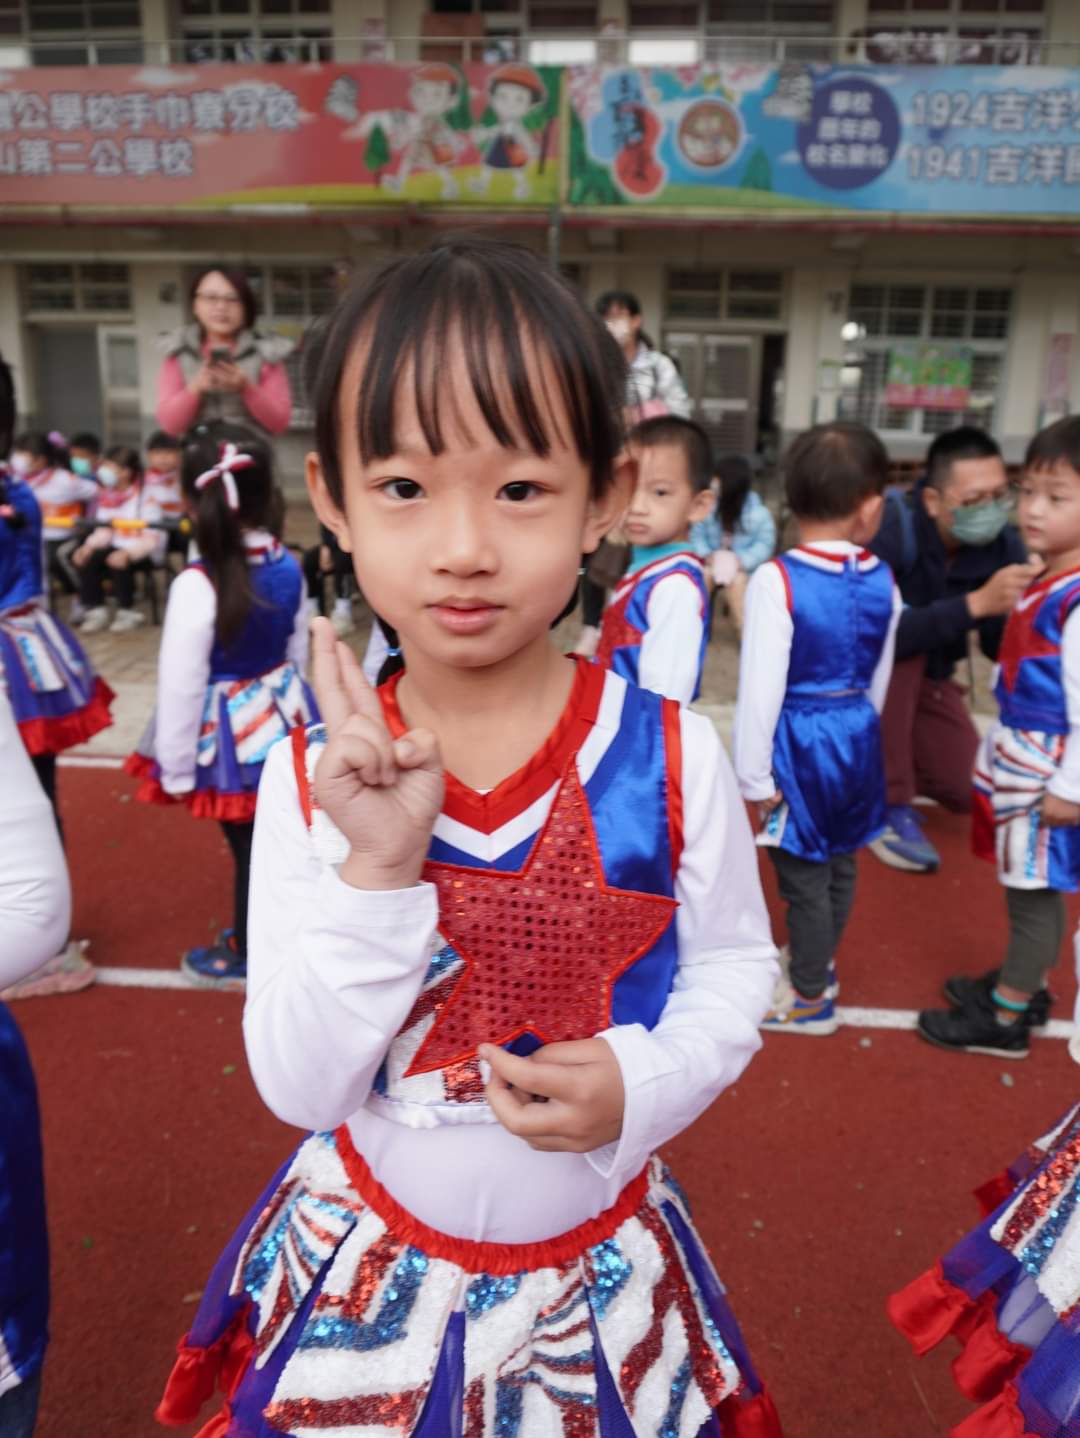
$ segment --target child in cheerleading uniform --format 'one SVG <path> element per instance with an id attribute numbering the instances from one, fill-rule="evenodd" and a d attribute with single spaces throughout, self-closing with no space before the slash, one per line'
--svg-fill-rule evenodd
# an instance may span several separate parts
<path id="1" fill-rule="evenodd" d="M 964 1346 L 952 1366 L 957 1387 L 979 1408 L 950 1432 L 953 1438 L 1073 1438 L 1080 1428 L 1080 1104 L 1076 1103 L 1048 1133 L 1036 1141 L 1005 1171 L 975 1192 L 985 1218 L 936 1264 L 888 1301 L 888 1315 L 921 1357 L 951 1334 Z"/>
<path id="2" fill-rule="evenodd" d="M 708 594 L 703 565 L 690 546 L 690 528 L 709 514 L 714 503 L 711 488 L 712 460 L 707 436 L 695 422 L 675 416 L 659 416 L 637 425 L 630 438 L 638 463 L 637 483 L 621 529 L 632 544 L 631 564 L 604 615 L 596 661 L 642 687 L 687 704 L 698 696 L 708 636 Z"/>
<path id="3" fill-rule="evenodd" d="M 134 607 L 135 576 L 138 570 L 163 563 L 166 536 L 160 529 L 149 528 L 162 518 L 159 502 L 144 489 L 141 459 L 136 450 L 121 446 L 110 448 L 98 470 L 100 489 L 94 513 L 98 526 L 74 552 L 71 559 L 80 576 L 80 600 L 84 608 L 83 633 L 93 633 L 107 628 L 113 633 L 124 633 L 143 625 L 146 617 Z M 110 616 L 103 585 L 108 577 L 118 604 L 114 618 Z"/>
<path id="4" fill-rule="evenodd" d="M 79 587 L 64 550 L 69 550 L 74 528 L 91 512 L 98 496 L 98 486 L 92 474 L 72 473 L 63 435 L 56 431 L 46 434 L 30 430 L 16 437 L 9 464 L 15 477 L 25 480 L 33 491 L 42 513 L 47 578 L 56 580 L 66 593 L 74 595 Z"/>
<path id="5" fill-rule="evenodd" d="M 795 440 L 785 459 L 786 499 L 799 524 L 800 545 L 759 568 L 749 584 L 734 735 L 735 766 L 744 798 L 757 804 L 763 825 L 758 842 L 767 848 L 788 913 L 789 971 L 779 986 L 766 1027 L 819 1036 L 835 1032 L 835 954 L 855 896 L 855 851 L 875 837 L 885 824 L 885 789 L 879 720 L 888 686 L 901 600 L 889 568 L 864 548 L 879 525 L 888 473 L 888 457 L 878 437 L 860 424 L 833 422 L 814 427 Z"/>
<path id="6" fill-rule="evenodd" d="M 267 529 L 275 495 L 270 447 L 244 426 L 218 421 L 188 433 L 183 451 L 181 475 L 185 506 L 194 523 L 198 556 L 170 587 L 159 658 L 157 707 L 149 730 L 125 768 L 143 781 L 137 797 L 148 802 L 185 801 L 195 817 L 218 819 L 234 859 L 234 924 L 212 944 L 191 949 L 181 966 L 194 983 L 242 989 L 246 977 L 248 884 L 256 794 L 266 755 L 273 741 L 316 716 L 313 699 L 303 677 L 308 641 L 300 565 Z"/>
<path id="7" fill-rule="evenodd" d="M 213 1275 L 158 1412 L 166 1423 L 188 1422 L 219 1380 L 227 1395 L 213 1432 L 427 1438 L 568 1434 L 777 1435 L 780 1431 L 676 1184 L 652 1152 L 695 1119 L 755 1053 L 776 970 L 747 821 L 715 731 L 708 721 L 554 646 L 549 630 L 575 592 L 579 567 L 629 498 L 633 461 L 620 450 L 624 364 L 570 288 L 529 251 L 466 238 L 384 265 L 333 314 L 311 374 L 319 453 L 307 476 L 317 511 L 352 554 L 368 600 L 399 636 L 406 666 L 375 694 L 326 619 L 315 620 L 315 682 L 327 724 L 271 751 L 260 796 L 252 880 L 251 972 L 244 1022 L 250 1064 L 263 1097 L 285 1121 L 314 1129 L 241 1226 Z"/>
<path id="8" fill-rule="evenodd" d="M 1051 424 L 1030 442 L 1020 489 L 1019 518 L 1024 542 L 1045 564 L 1009 617 L 1000 652 L 995 688 L 1001 716 L 986 738 L 975 772 L 975 851 L 996 862 L 999 879 L 1005 890 L 1009 936 L 1003 964 L 982 976 L 951 977 L 944 987 L 952 1009 L 924 1011 L 917 1022 L 920 1035 L 941 1047 L 1011 1058 L 1027 1056 L 1031 1026 L 1047 1023 L 1050 1001 L 1046 980 L 1057 959 L 1067 923 L 1063 894 L 1080 889 L 1080 415 Z"/>
<path id="9" fill-rule="evenodd" d="M 56 786 L 56 758 L 58 753 L 82 743 L 110 724 L 111 689 L 96 675 L 78 640 L 45 608 L 41 509 L 28 484 L 0 468 L 0 694 L 6 695 L 17 728 L 44 791 L 53 806 L 57 829 L 61 833 Z M 19 998 L 74 991 L 94 982 L 93 966 L 83 956 L 83 944 L 73 941 L 28 977 L 3 992 L 4 998 Z M 0 411 L 15 409 L 9 369 L 0 360 Z M 0 787 L 0 809 L 7 800 Z M 4 1367 L 0 1358 L 0 1383 Z"/>

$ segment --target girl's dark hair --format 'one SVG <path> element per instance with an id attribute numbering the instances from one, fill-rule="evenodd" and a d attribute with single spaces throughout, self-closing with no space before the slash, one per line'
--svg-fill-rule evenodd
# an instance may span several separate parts
<path id="1" fill-rule="evenodd" d="M 0 456 L 6 457 L 12 447 L 11 443 L 16 421 L 16 401 L 13 374 L 7 362 L 0 355 Z"/>
<path id="2" fill-rule="evenodd" d="M 10 448 L 43 457 L 51 467 L 66 467 L 69 462 L 69 458 L 66 447 L 48 434 L 40 431 L 24 431 L 16 437 Z"/>
<path id="3" fill-rule="evenodd" d="M 884 446 L 876 433 L 860 423 L 848 421 L 834 421 L 817 425 L 804 432 L 791 444 L 784 458 L 785 486 L 789 507 L 797 518 L 816 520 L 846 519 L 870 496 L 883 493 L 888 483 L 889 460 Z"/>
<path id="4" fill-rule="evenodd" d="M 105 453 L 104 458 L 121 467 L 132 471 L 137 484 L 141 484 L 144 472 L 142 459 L 137 449 L 126 446 L 116 445 L 110 447 Z"/>
<path id="5" fill-rule="evenodd" d="M 100 437 L 88 431 L 82 431 L 75 434 L 69 439 L 68 450 L 83 449 L 95 454 L 100 454 L 102 447 Z"/>
<path id="6" fill-rule="evenodd" d="M 144 446 L 147 452 L 155 450 L 166 450 L 178 452 L 182 449 L 182 444 L 180 439 L 162 430 L 158 430 L 151 433 Z"/>
<path id="7" fill-rule="evenodd" d="M 196 274 L 190 286 L 188 295 L 189 311 L 193 318 L 196 293 L 205 279 L 212 274 L 220 274 L 235 291 L 243 307 L 243 329 L 253 329 L 258 315 L 258 302 L 250 282 L 242 270 L 217 264 L 211 264 L 204 267 Z"/>
<path id="8" fill-rule="evenodd" d="M 11 368 L 0 355 L 0 456 L 6 457 L 10 447 L 10 443 L 16 420 L 16 404 L 14 384 Z M 8 488 L 9 478 L 0 461 L 0 509 L 8 509 L 9 493 Z M 13 509 L 2 521 L 11 529 L 21 528 L 26 524 L 25 515 Z"/>
<path id="9" fill-rule="evenodd" d="M 739 524 L 747 497 L 752 487 L 753 471 L 747 458 L 737 453 L 719 457 L 714 467 L 714 473 L 721 483 L 716 512 L 722 529 L 726 534 L 733 534 Z"/>
<path id="10" fill-rule="evenodd" d="M 606 317 L 609 311 L 614 308 L 625 309 L 631 316 L 636 317 L 642 314 L 640 302 L 635 294 L 627 290 L 615 290 L 604 291 L 598 298 L 595 305 L 596 312 L 602 318 Z"/>
<path id="11" fill-rule="evenodd" d="M 470 236 L 445 238 L 424 252 L 382 263 L 342 300 L 305 353 L 305 377 L 314 408 L 316 441 L 329 494 L 343 508 L 342 422 L 346 406 L 341 384 L 346 365 L 358 342 L 367 340 L 368 348 L 356 403 L 357 438 L 363 463 L 390 456 L 396 448 L 401 383 L 411 367 L 410 386 L 424 438 L 433 456 L 445 451 L 444 418 L 451 406 L 442 392 L 454 344 L 460 340 L 467 379 L 490 432 L 501 446 L 524 445 L 542 457 L 549 453 L 565 410 L 565 440 L 589 467 L 591 492 L 600 497 L 612 482 L 614 462 L 622 446 L 626 367 L 623 355 L 601 322 L 547 262 L 521 245 Z M 530 349 L 548 363 L 555 382 L 549 387 L 528 361 Z"/>
<path id="12" fill-rule="evenodd" d="M 1080 474 L 1080 416 L 1065 417 L 1046 427 L 1035 435 L 1030 442 L 1025 457 L 1025 467 L 1032 469 L 1052 469 L 1062 462 Z"/>
<path id="13" fill-rule="evenodd" d="M 181 472 L 181 489 L 194 517 L 195 539 L 215 590 L 217 602 L 215 633 L 219 642 L 226 645 L 238 637 L 256 600 L 250 579 L 244 541 L 244 529 L 267 527 L 274 493 L 272 454 L 266 442 L 244 426 L 224 420 L 198 426 L 184 436 Z M 225 482 L 217 478 L 199 490 L 195 480 L 218 465 L 225 445 L 231 442 L 254 461 L 252 466 L 232 471 L 240 506 L 234 511 L 229 507 Z"/>

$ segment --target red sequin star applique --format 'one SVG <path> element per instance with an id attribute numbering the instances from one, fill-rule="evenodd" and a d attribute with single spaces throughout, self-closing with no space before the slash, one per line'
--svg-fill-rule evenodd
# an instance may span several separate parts
<path id="1" fill-rule="evenodd" d="M 1008 619 L 999 655 L 1000 672 L 1006 688 L 1010 693 L 1014 691 L 1021 662 L 1026 659 L 1059 655 L 1060 648 L 1037 631 L 1034 626 L 1042 607 L 1045 592 L 1040 585 L 1038 592 L 1030 592 L 1022 598 Z"/>
<path id="2" fill-rule="evenodd" d="M 545 1043 L 591 1037 L 610 1025 L 613 990 L 617 979 L 656 942 L 668 924 L 677 904 L 671 897 L 611 888 L 606 883 L 589 808 L 574 762 L 570 764 L 544 826 L 522 870 L 509 872 L 428 862 L 423 874 L 439 891 L 439 931 L 464 960 L 464 970 L 405 1075 L 434 1071 L 473 1055 L 479 1043 L 503 1045 L 528 1032 Z"/>

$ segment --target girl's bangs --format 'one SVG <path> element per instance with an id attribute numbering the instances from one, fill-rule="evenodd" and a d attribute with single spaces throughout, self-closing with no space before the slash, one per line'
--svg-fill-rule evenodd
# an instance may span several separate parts
<path id="1" fill-rule="evenodd" d="M 434 456 L 445 452 L 451 431 L 469 436 L 449 378 L 464 363 L 472 396 L 490 434 L 504 448 L 525 448 L 545 458 L 558 443 L 575 449 L 582 460 L 589 461 L 589 406 L 582 358 L 559 345 L 553 332 L 540 325 L 530 306 L 518 305 L 509 296 L 478 288 L 424 297 L 422 286 L 407 302 L 392 303 L 386 296 L 368 328 L 370 334 L 357 408 L 357 440 L 363 462 L 386 458 L 398 450 L 403 398 L 407 393 L 428 449 Z"/>

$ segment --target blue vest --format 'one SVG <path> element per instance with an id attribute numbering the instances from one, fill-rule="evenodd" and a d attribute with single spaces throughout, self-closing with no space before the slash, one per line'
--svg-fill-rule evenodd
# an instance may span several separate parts
<path id="1" fill-rule="evenodd" d="M 1080 572 L 1074 571 L 1038 581 L 1028 589 L 1009 616 L 999 655 L 999 667 L 995 690 L 1002 723 L 1011 728 L 1066 735 L 1070 730 L 1061 655 L 1062 638 L 1066 620 L 1080 601 Z"/>
<path id="2" fill-rule="evenodd" d="M 301 599 L 303 580 L 299 564 L 291 553 L 282 547 L 249 564 L 249 576 L 254 599 L 241 634 L 225 646 L 216 639 L 210 655 L 210 683 L 254 678 L 284 664 Z M 208 572 L 203 561 L 197 561 L 195 566 Z"/>
<path id="3" fill-rule="evenodd" d="M 869 689 L 887 637 L 893 610 L 894 581 L 890 568 L 867 551 L 849 558 L 816 550 L 821 559 L 830 561 L 829 568 L 819 568 L 794 548 L 775 561 L 784 576 L 794 629 L 788 672 L 787 697 L 796 698 Z"/>
<path id="4" fill-rule="evenodd" d="M 0 517 L 0 611 L 24 605 L 44 592 L 42 532 L 42 521 L 40 507 L 30 487 L 22 481 L 8 478 L 5 486 L 6 502 L 26 522 L 14 525 L 7 519 Z"/>
<path id="5" fill-rule="evenodd" d="M 641 641 L 649 628 L 648 606 L 655 586 L 674 575 L 689 577 L 699 590 L 702 612 L 702 634 L 698 659 L 698 673 L 693 698 L 699 697 L 701 676 L 708 644 L 708 628 L 706 620 L 709 608 L 709 597 L 701 559 L 687 551 L 659 558 L 625 579 L 617 587 L 613 601 L 604 614 L 601 636 L 596 658 L 598 662 L 636 685 L 640 684 Z"/>

